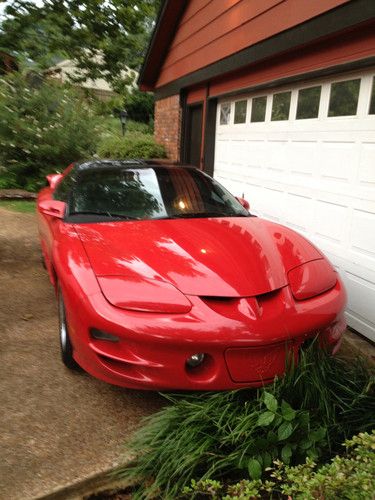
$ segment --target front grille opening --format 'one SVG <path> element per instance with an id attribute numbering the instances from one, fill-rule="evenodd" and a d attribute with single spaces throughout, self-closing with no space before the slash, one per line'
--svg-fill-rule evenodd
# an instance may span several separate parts
<path id="1" fill-rule="evenodd" d="M 200 299 L 206 302 L 213 302 L 228 303 L 236 301 L 240 299 L 237 297 L 233 297 L 217 296 L 200 296 Z"/>

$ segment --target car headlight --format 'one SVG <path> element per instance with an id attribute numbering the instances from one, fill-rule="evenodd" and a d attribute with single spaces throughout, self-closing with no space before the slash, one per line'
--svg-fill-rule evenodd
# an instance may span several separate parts
<path id="1" fill-rule="evenodd" d="M 318 295 L 334 287 L 337 280 L 337 276 L 329 262 L 325 259 L 317 259 L 303 264 L 293 269 L 288 272 L 288 278 L 292 293 L 296 300 L 304 300 Z"/>
<path id="2" fill-rule="evenodd" d="M 124 309 L 136 311 L 160 313 L 186 313 L 190 311 L 192 307 L 191 302 L 179 290 L 169 283 L 153 279 L 147 279 L 135 276 L 131 277 L 115 276 L 98 277 L 99 285 L 104 296 L 113 306 Z"/>

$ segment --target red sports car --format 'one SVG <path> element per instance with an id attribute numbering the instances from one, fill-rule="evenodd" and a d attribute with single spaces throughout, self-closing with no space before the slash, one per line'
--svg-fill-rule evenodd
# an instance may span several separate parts
<path id="1" fill-rule="evenodd" d="M 252 215 L 245 200 L 236 198 L 208 175 L 192 167 L 157 165 L 141 161 L 98 161 L 70 165 L 63 173 L 48 176 L 49 186 L 41 190 L 38 199 L 39 230 L 43 257 L 58 299 L 62 360 L 70 368 L 81 367 L 94 376 L 116 385 L 140 389 L 222 390 L 266 384 L 285 371 L 287 352 L 297 358 L 299 350 L 307 340 L 317 335 L 335 351 L 345 327 L 344 313 L 346 295 L 342 282 L 330 263 L 316 247 L 299 234 L 285 227 Z"/>

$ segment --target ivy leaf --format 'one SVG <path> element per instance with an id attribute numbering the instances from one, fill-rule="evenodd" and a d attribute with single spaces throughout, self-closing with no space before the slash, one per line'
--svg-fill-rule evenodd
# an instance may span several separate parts
<path id="1" fill-rule="evenodd" d="M 288 444 L 282 448 L 281 455 L 282 459 L 285 464 L 289 464 L 290 463 L 290 459 L 292 455 L 292 449 L 290 445 Z"/>
<path id="2" fill-rule="evenodd" d="M 296 415 L 296 412 L 287 402 L 283 400 L 281 406 L 281 410 L 284 420 L 289 421 L 295 420 L 294 419 Z"/>
<path id="3" fill-rule="evenodd" d="M 312 441 L 317 442 L 323 440 L 326 434 L 326 428 L 324 427 L 319 427 L 319 428 L 309 434 L 309 437 Z"/>
<path id="4" fill-rule="evenodd" d="M 289 422 L 283 422 L 278 429 L 278 439 L 279 441 L 287 439 L 292 434 L 293 430 L 292 424 Z"/>
<path id="5" fill-rule="evenodd" d="M 250 476 L 253 480 L 260 479 L 262 474 L 262 468 L 258 460 L 254 459 L 251 459 L 248 464 L 248 471 Z"/>
<path id="6" fill-rule="evenodd" d="M 307 451 L 307 456 L 314 461 L 317 461 L 318 457 L 319 459 L 319 454 L 317 450 L 314 448 L 312 448 Z"/>
<path id="7" fill-rule="evenodd" d="M 263 464 L 264 468 L 270 467 L 272 464 L 272 458 L 270 454 L 271 453 L 265 452 L 262 453 Z"/>
<path id="8" fill-rule="evenodd" d="M 269 411 L 274 412 L 276 412 L 278 407 L 278 403 L 275 397 L 270 393 L 265 391 L 263 397 L 264 403 Z"/>
<path id="9" fill-rule="evenodd" d="M 309 439 L 303 439 L 299 444 L 300 449 L 302 450 L 306 450 L 312 446 L 313 442 Z"/>
<path id="10" fill-rule="evenodd" d="M 265 411 L 267 412 L 264 412 L 259 415 L 257 425 L 263 427 L 270 425 L 273 421 L 275 417 L 275 414 L 269 411 Z"/>

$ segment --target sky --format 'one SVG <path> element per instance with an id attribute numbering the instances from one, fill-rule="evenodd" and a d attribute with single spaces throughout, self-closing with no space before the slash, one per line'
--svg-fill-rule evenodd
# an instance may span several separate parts
<path id="1" fill-rule="evenodd" d="M 5 8 L 8 3 L 11 3 L 8 1 L 1 1 L 0 6 L 0 21 L 3 17 L 3 13 Z M 37 5 L 41 5 L 43 4 L 43 0 L 28 0 L 30 1 L 33 3 L 34 3 Z"/>

